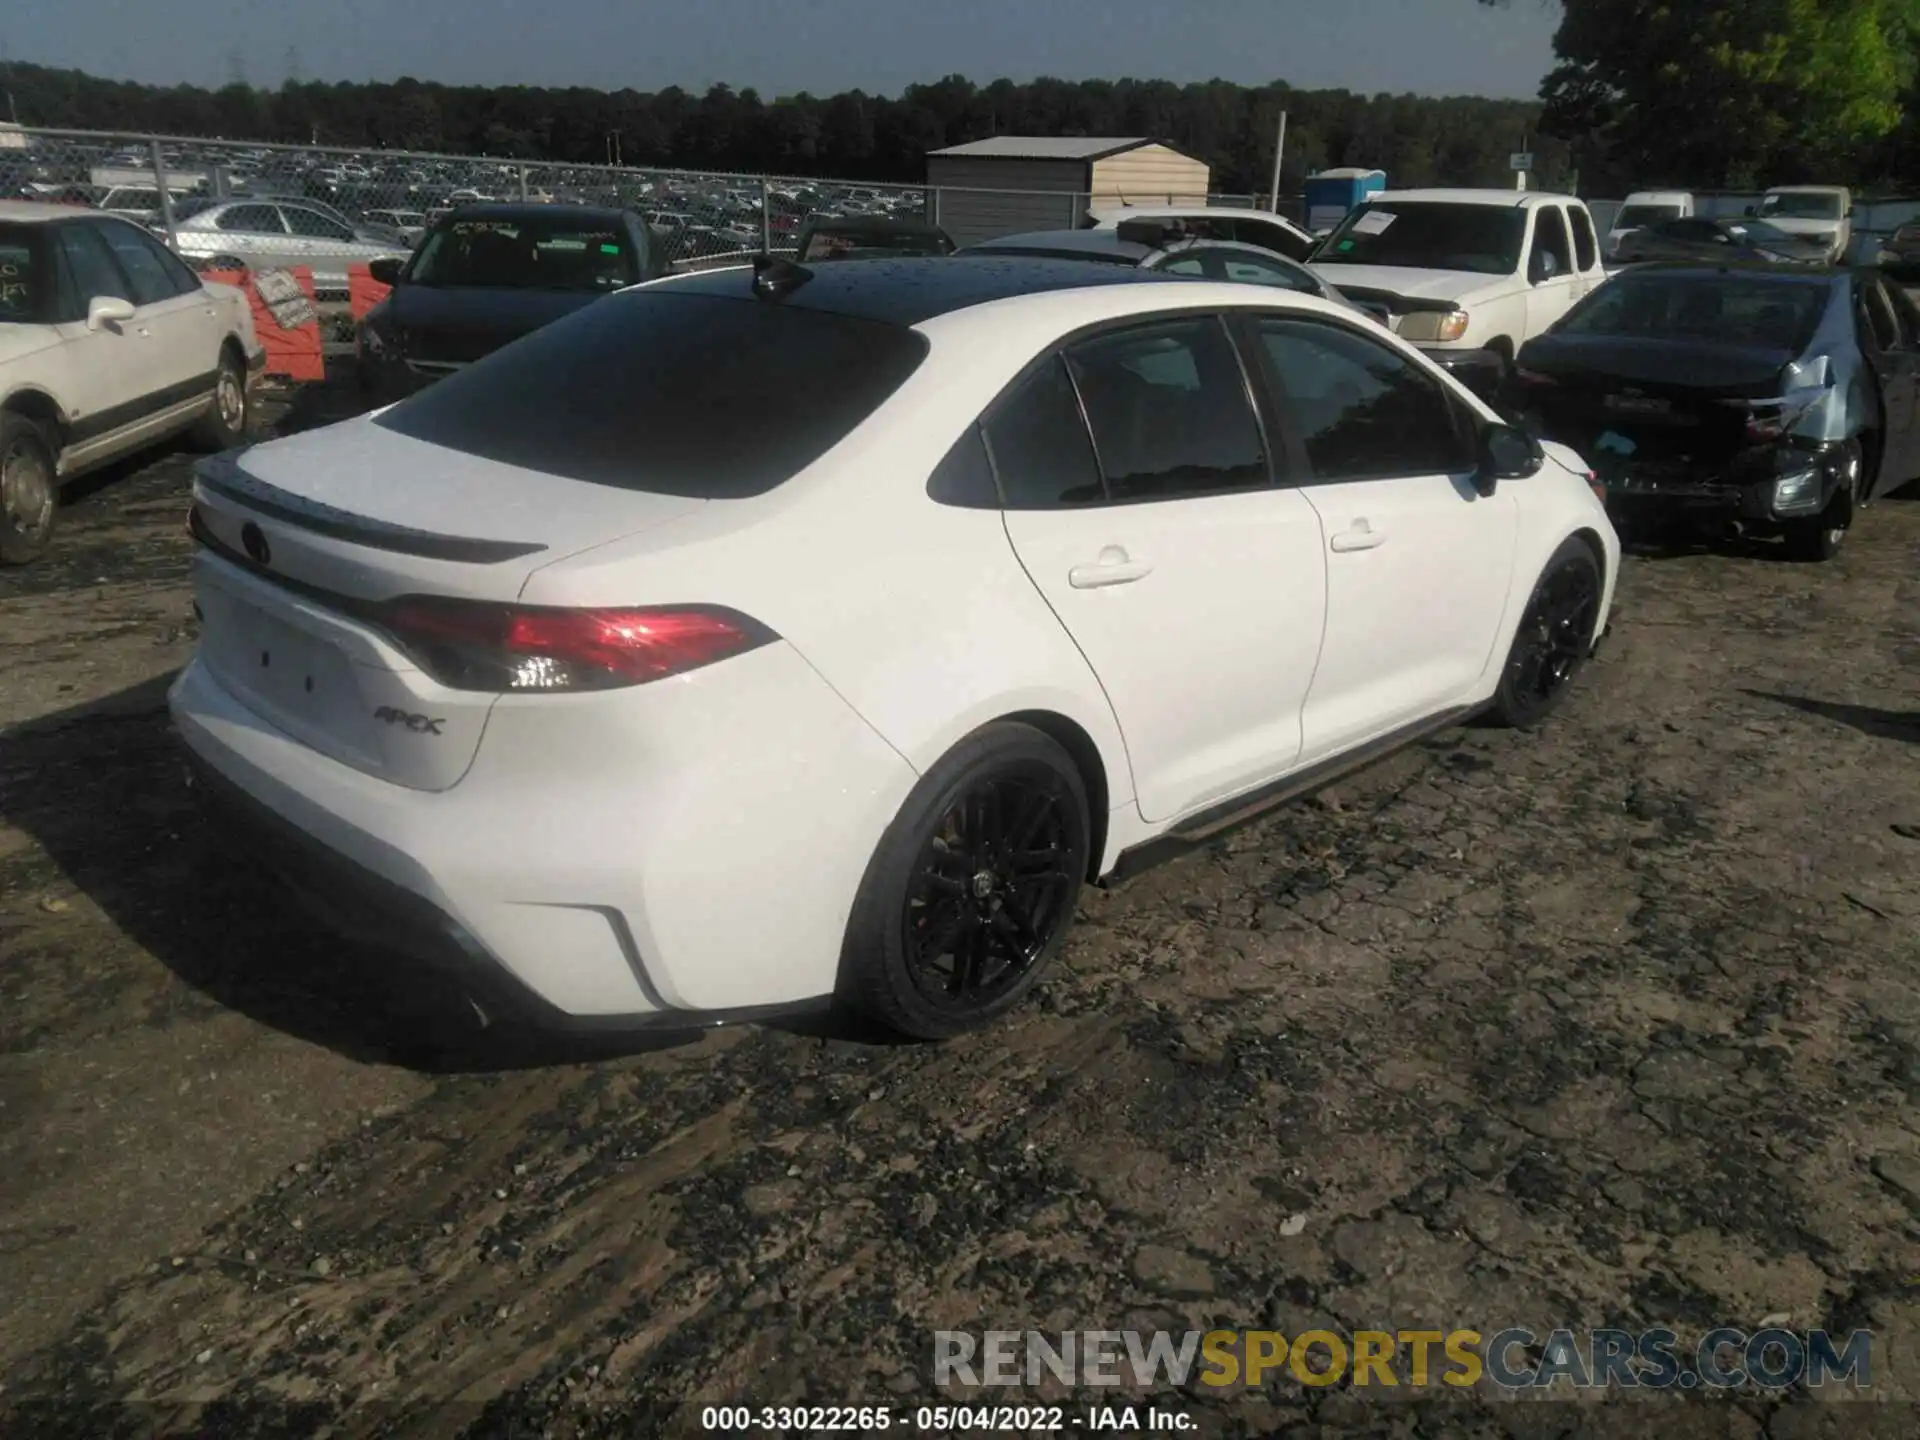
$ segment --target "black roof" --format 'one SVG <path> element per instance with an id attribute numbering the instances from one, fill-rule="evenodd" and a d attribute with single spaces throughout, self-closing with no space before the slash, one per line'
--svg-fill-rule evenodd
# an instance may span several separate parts
<path id="1" fill-rule="evenodd" d="M 594 206 L 557 202 L 480 202 L 456 205 L 445 220 L 528 221 L 559 217 L 572 221 L 612 225 L 618 223 L 621 217 L 635 213 L 618 207 Z"/>
<path id="2" fill-rule="evenodd" d="M 812 278 L 776 297 L 756 293 L 753 270 L 743 267 L 706 271 L 675 277 L 645 288 L 670 293 L 735 298 L 756 303 L 816 310 L 909 327 L 939 315 L 1015 296 L 1129 283 L 1165 284 L 1154 272 L 1092 261 L 980 255 L 854 259 L 808 267 Z"/>

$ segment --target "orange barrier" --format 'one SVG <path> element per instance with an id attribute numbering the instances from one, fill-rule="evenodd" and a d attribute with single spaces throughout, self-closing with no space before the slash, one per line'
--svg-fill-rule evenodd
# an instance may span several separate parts
<path id="1" fill-rule="evenodd" d="M 320 381 L 325 379 L 324 354 L 312 273 L 306 266 L 287 271 L 206 271 L 206 280 L 235 286 L 247 294 L 257 336 L 265 353 L 265 373 L 297 381 Z"/>
<path id="2" fill-rule="evenodd" d="M 391 293 L 391 287 L 373 280 L 368 265 L 361 263 L 351 263 L 347 270 L 351 315 L 356 324 Z"/>

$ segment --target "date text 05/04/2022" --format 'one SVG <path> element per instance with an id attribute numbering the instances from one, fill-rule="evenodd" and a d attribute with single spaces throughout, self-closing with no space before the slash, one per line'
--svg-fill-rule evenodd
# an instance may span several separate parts
<path id="1" fill-rule="evenodd" d="M 897 1410 L 886 1406 L 706 1406 L 701 1413 L 701 1427 L 708 1431 L 777 1433 L 816 1432 L 822 1433 L 871 1432 L 898 1430 L 935 1434 L 1037 1434 L 1073 1429 L 1077 1432 L 1146 1430 L 1178 1433 L 1196 1428 L 1193 1417 L 1179 1411 L 1123 1404 L 1086 1406 L 1036 1405 L 936 1405 Z"/>

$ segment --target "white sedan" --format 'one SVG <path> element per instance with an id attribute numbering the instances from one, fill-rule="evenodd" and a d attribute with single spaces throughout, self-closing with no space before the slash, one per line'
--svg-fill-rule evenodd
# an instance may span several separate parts
<path id="1" fill-rule="evenodd" d="M 45 551 L 54 530 L 60 485 L 93 468 L 186 429 L 213 450 L 240 443 L 247 425 L 249 378 L 263 360 L 246 295 L 230 286 L 207 284 L 152 236 L 130 221 L 65 206 L 0 201 L 0 564 L 23 564 Z"/>
<path id="2" fill-rule="evenodd" d="M 1082 885 L 1126 874 L 1467 716 L 1531 725 L 1554 707 L 1604 631 L 1619 545 L 1578 458 L 1513 430 L 1408 345 L 1319 297 L 1071 261 L 981 257 L 869 260 L 804 270 L 777 260 L 664 280 L 611 295 L 385 412 L 203 463 L 192 512 L 203 637 L 170 702 L 198 776 L 255 847 L 342 928 L 453 969 L 481 1009 L 567 1027 L 707 1023 L 840 998 L 914 1037 L 944 1037 L 1016 1005 L 1060 950 Z"/>

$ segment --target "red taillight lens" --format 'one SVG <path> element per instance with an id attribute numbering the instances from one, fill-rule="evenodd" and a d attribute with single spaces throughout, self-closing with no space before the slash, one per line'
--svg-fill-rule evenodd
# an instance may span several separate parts
<path id="1" fill-rule="evenodd" d="M 774 633 L 750 618 L 722 607 L 688 606 L 582 609 L 519 607 L 412 596 L 392 603 L 379 622 L 430 675 L 451 688 L 503 692 L 564 692 L 628 687 L 684 673 L 775 640 Z"/>

